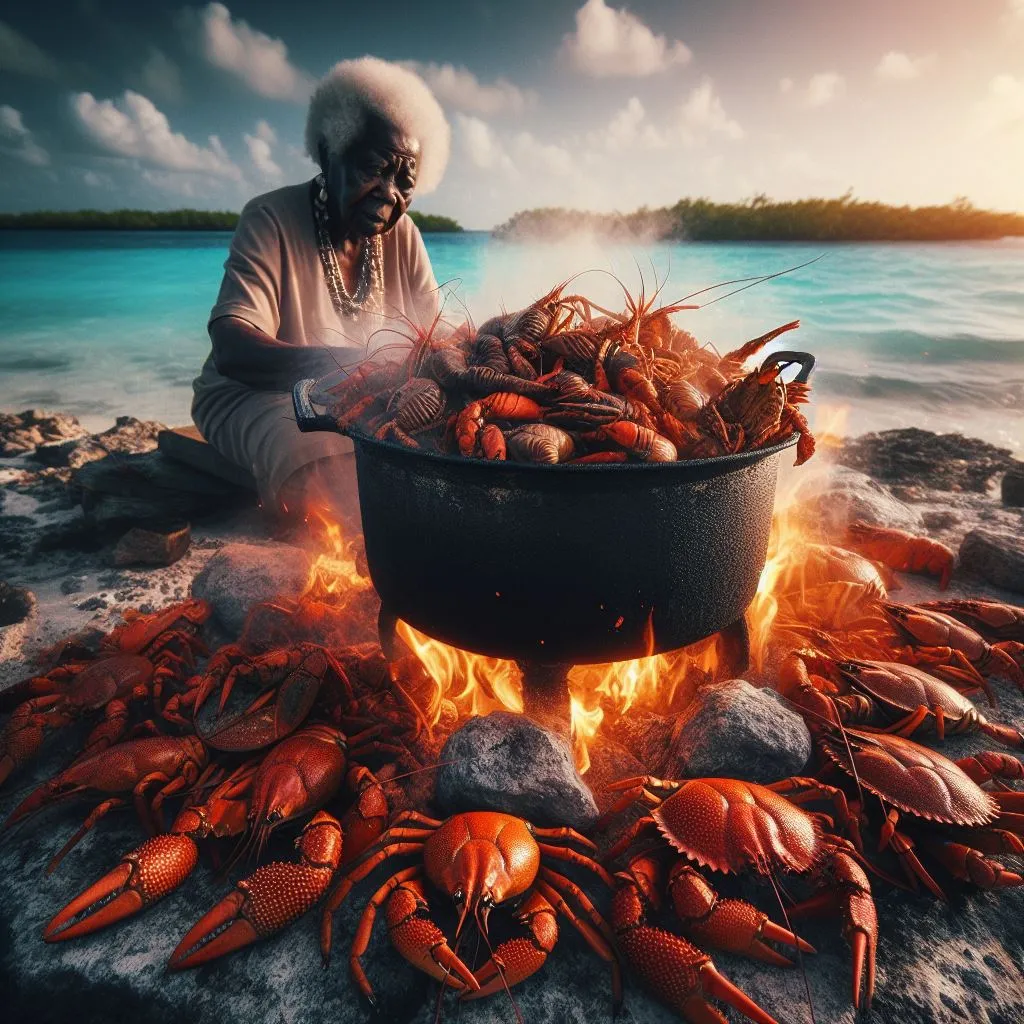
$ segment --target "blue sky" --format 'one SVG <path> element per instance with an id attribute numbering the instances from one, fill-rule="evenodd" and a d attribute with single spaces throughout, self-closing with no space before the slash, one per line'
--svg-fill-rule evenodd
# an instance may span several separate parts
<path id="1" fill-rule="evenodd" d="M 338 60 L 366 54 L 413 63 L 438 94 L 453 128 L 452 160 L 442 187 L 416 204 L 422 210 L 452 214 L 469 227 L 489 227 L 522 208 L 554 204 L 606 210 L 669 203 L 686 194 L 735 201 L 762 192 L 777 198 L 845 193 L 899 203 L 945 202 L 961 194 L 986 207 L 1024 208 L 1024 0 L 918 0 L 896 3 L 873 0 L 709 0 L 703 3 L 638 0 L 622 7 L 614 0 L 412 3 L 239 2 L 199 4 L 79 1 L 60 4 L 18 4 L 0 17 L 0 209 L 212 206 L 237 209 L 251 196 L 313 173 L 300 148 L 309 84 Z"/>

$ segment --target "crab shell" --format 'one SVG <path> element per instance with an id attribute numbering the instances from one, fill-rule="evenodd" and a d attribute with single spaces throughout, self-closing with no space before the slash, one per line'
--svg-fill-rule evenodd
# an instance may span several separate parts
<path id="1" fill-rule="evenodd" d="M 905 712 L 912 712 L 921 706 L 928 708 L 941 707 L 946 718 L 954 723 L 977 714 L 976 706 L 959 691 L 928 673 L 915 667 L 896 662 L 852 660 L 838 663 L 839 670 L 855 688 L 867 694 L 881 705 Z"/>
<path id="2" fill-rule="evenodd" d="M 855 776 L 863 787 L 901 811 L 917 817 L 941 823 L 964 826 L 977 826 L 991 823 L 999 813 L 996 802 L 956 764 L 938 752 L 897 735 L 864 733 L 858 730 L 846 729 L 845 734 L 852 752 Z M 854 775 L 843 738 L 826 736 L 822 740 L 823 750 L 834 764 L 848 774 Z"/>
<path id="3" fill-rule="evenodd" d="M 811 816 L 784 797 L 761 785 L 726 778 L 705 778 L 686 781 L 651 814 L 665 839 L 678 851 L 699 864 L 728 874 L 751 870 L 764 875 L 780 869 L 796 873 L 808 872 L 818 858 L 820 847 L 818 827 Z"/>

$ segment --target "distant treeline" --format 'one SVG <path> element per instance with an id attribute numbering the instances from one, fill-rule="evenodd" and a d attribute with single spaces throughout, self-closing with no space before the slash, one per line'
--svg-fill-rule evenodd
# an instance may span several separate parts
<path id="1" fill-rule="evenodd" d="M 233 231 L 240 215 L 234 212 L 185 209 L 165 211 L 125 210 L 112 211 L 85 210 L 71 211 L 38 211 L 23 213 L 0 213 L 0 229 L 134 230 Z M 410 211 L 409 216 L 423 232 L 455 232 L 464 230 L 455 220 L 447 217 Z"/>
<path id="2" fill-rule="evenodd" d="M 629 214 L 603 214 L 557 208 L 544 208 L 520 212 L 495 229 L 494 236 L 509 239 L 555 239 L 583 233 L 624 240 L 647 239 L 707 241 L 930 241 L 992 239 L 1008 236 L 1024 236 L 1024 214 L 979 210 L 964 198 L 943 206 L 914 207 L 859 201 L 848 194 L 838 198 L 775 202 L 762 195 L 741 203 L 725 204 L 702 199 L 683 199 L 670 207 L 641 209 Z"/>

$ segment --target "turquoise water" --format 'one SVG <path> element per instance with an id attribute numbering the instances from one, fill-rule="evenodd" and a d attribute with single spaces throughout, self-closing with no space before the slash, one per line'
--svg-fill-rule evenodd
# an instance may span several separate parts
<path id="1" fill-rule="evenodd" d="M 786 321 L 800 317 L 803 327 L 774 346 L 810 350 L 819 358 L 814 378 L 818 415 L 847 432 L 911 425 L 974 434 L 1018 450 L 1024 447 L 1024 244 L 1019 241 L 942 245 L 659 244 L 610 247 L 593 242 L 514 244 L 494 242 L 484 233 L 425 236 L 438 281 L 446 282 L 446 308 L 455 316 L 464 305 L 479 321 L 499 309 L 521 306 L 569 275 L 588 270 L 572 287 L 604 304 L 623 304 L 613 273 L 633 291 L 665 281 L 662 296 L 669 301 L 721 281 L 778 271 L 821 255 L 819 262 L 704 308 L 679 314 L 679 322 L 723 351 Z M 0 409 L 40 407 L 70 411 L 94 429 L 125 413 L 170 423 L 189 421 L 190 383 L 208 352 L 205 322 L 217 292 L 229 233 L 33 232 L 0 231 Z M 846 408 L 845 422 L 831 419 L 838 407 Z"/>

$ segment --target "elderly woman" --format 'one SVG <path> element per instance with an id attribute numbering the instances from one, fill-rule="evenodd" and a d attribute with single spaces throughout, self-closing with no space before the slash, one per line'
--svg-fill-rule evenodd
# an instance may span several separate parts
<path id="1" fill-rule="evenodd" d="M 338 63 L 319 84 L 309 104 L 305 147 L 322 172 L 311 182 L 285 187 L 251 200 L 243 210 L 233 238 L 220 291 L 208 325 L 213 349 L 194 385 L 193 419 L 208 441 L 223 455 L 254 474 L 265 507 L 299 510 L 311 499 L 324 499 L 351 510 L 354 497 L 352 443 L 338 434 L 300 434 L 291 408 L 290 388 L 299 379 L 353 366 L 381 345 L 392 343 L 407 321 L 430 322 L 437 310 L 437 287 L 420 233 L 406 213 L 414 191 L 429 192 L 440 182 L 447 161 L 450 133 L 443 112 L 425 83 L 410 70 L 370 57 Z"/>

